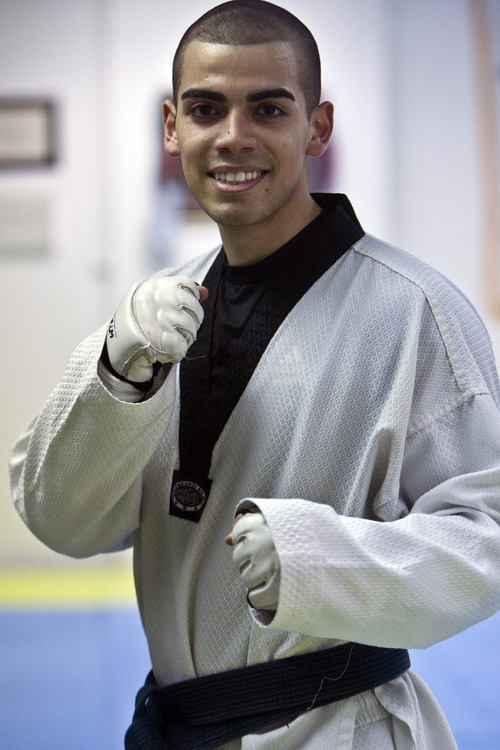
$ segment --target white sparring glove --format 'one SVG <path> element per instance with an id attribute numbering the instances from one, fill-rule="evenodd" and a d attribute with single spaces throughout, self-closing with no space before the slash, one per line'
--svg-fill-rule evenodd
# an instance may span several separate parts
<path id="1" fill-rule="evenodd" d="M 249 512 L 237 521 L 233 528 L 232 534 L 233 548 L 233 561 L 243 580 L 248 590 L 247 600 L 256 609 L 276 611 L 278 605 L 280 581 L 280 563 L 269 528 L 261 512 Z"/>
<path id="2" fill-rule="evenodd" d="M 197 331 L 203 320 L 204 313 L 199 300 L 199 291 L 196 283 L 191 278 L 178 276 L 160 278 L 137 282 L 129 291 L 120 304 L 108 329 L 106 344 L 110 364 L 116 373 L 129 381 L 141 383 L 149 381 L 152 377 L 154 363 L 177 363 L 185 357 L 187 350 L 196 339 Z"/>

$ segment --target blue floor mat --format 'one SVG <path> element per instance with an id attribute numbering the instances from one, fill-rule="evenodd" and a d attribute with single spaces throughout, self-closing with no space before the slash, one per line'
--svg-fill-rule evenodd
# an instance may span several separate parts
<path id="1" fill-rule="evenodd" d="M 134 611 L 121 610 L 108 612 L 1 614 L 0 619 L 0 641 L 2 645 L 0 660 L 1 699 L 0 704 L 0 750 L 123 750 L 123 736 L 132 717 L 135 695 L 149 670 L 147 649 L 138 614 Z"/>
<path id="2" fill-rule="evenodd" d="M 79 611 L 68 613 L 0 613 L 0 750 L 123 750 L 123 737 L 132 715 L 135 695 L 149 670 L 149 657 L 138 613 L 131 608 L 109 611 Z M 440 702 L 454 732 L 460 750 L 498 750 L 500 746 L 500 665 L 498 645 L 500 641 L 500 614 L 477 626 L 428 650 L 411 652 L 413 668 L 426 680 Z"/>
<path id="3" fill-rule="evenodd" d="M 500 750 L 500 612 L 496 615 L 463 632 L 424 651 L 411 651 L 412 667 L 428 684 L 441 705 L 455 736 L 459 750 Z"/>

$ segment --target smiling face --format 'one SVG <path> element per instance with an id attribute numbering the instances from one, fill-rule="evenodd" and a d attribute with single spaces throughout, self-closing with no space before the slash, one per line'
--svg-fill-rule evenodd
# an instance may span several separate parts
<path id="1" fill-rule="evenodd" d="M 181 156 L 187 184 L 205 212 L 219 224 L 225 245 L 242 234 L 265 234 L 275 250 L 309 222 L 320 211 L 309 195 L 306 177 L 307 155 L 318 156 L 325 150 L 331 131 L 331 106 L 321 105 L 308 118 L 304 95 L 299 84 L 293 49 L 285 42 L 254 45 L 222 45 L 193 41 L 186 49 L 180 81 L 177 107 L 171 102 L 166 102 L 164 108 L 165 132 L 165 148 L 170 155 Z"/>

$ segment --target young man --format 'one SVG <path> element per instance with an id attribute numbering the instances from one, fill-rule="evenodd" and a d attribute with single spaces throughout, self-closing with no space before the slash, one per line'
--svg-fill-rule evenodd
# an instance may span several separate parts
<path id="1" fill-rule="evenodd" d="M 165 149 L 180 159 L 191 191 L 220 228 L 223 247 L 132 287 L 109 324 L 78 347 L 64 376 L 34 424 L 16 444 L 11 463 L 14 500 L 27 525 L 48 545 L 68 555 L 87 556 L 133 544 L 137 595 L 153 666 L 126 742 L 126 748 L 272 748 L 276 750 L 455 748 L 454 740 L 434 698 L 409 667 L 406 649 L 426 647 L 488 617 L 500 607 L 500 387 L 487 335 L 467 300 L 439 274 L 412 257 L 364 233 L 344 195 L 309 195 L 305 163 L 325 150 L 333 127 L 333 105 L 319 102 L 319 58 L 311 33 L 288 12 L 260 0 L 235 0 L 212 9 L 185 33 L 174 62 L 174 100 L 164 104 Z"/>

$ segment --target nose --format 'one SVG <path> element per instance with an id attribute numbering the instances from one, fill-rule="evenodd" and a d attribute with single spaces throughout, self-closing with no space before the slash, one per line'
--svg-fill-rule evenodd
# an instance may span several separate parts
<path id="1" fill-rule="evenodd" d="M 220 133 L 217 138 L 216 144 L 216 149 L 221 152 L 225 152 L 238 153 L 244 151 L 254 151 L 257 147 L 257 140 L 254 134 L 251 120 L 244 112 L 237 110 L 231 110 L 221 123 Z"/>

